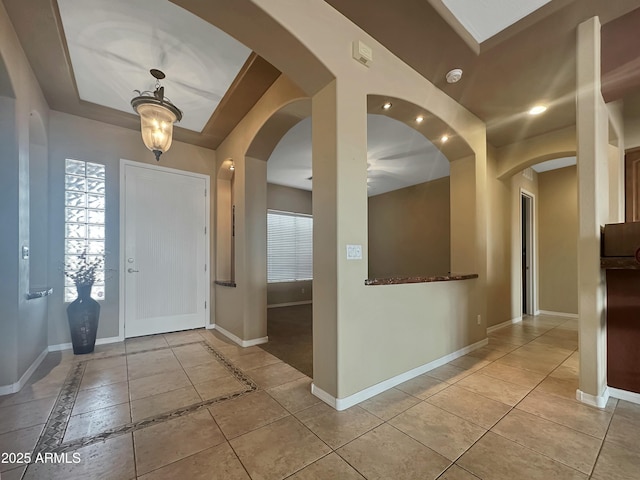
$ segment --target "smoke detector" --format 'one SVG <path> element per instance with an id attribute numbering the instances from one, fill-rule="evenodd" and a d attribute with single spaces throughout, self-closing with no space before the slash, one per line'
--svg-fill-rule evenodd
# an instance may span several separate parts
<path id="1" fill-rule="evenodd" d="M 446 75 L 446 79 L 447 83 L 451 84 L 456 83 L 461 79 L 463 73 L 462 69 L 457 68 L 449 71 Z"/>

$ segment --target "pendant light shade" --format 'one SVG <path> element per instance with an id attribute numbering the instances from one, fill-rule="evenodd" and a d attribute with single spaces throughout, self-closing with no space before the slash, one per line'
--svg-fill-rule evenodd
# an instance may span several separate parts
<path id="1" fill-rule="evenodd" d="M 141 122 L 141 133 L 145 146 L 155 154 L 156 160 L 159 160 L 160 155 L 168 150 L 172 144 L 173 124 L 182 119 L 182 112 L 166 98 L 164 96 L 164 87 L 160 86 L 159 80 L 165 78 L 164 73 L 152 68 L 151 73 L 156 79 L 156 88 L 154 92 L 147 91 L 143 92 L 137 91 L 139 95 L 131 100 L 131 104 L 134 110 L 139 114 Z"/>

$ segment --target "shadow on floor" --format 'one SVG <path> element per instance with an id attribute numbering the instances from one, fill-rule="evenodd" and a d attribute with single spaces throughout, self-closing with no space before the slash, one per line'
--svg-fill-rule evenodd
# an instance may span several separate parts
<path id="1" fill-rule="evenodd" d="M 285 307 L 269 308 L 267 316 L 267 334 L 270 342 L 259 346 L 264 350 L 277 357 L 306 375 L 312 378 L 313 374 L 312 329 L 312 304 Z"/>

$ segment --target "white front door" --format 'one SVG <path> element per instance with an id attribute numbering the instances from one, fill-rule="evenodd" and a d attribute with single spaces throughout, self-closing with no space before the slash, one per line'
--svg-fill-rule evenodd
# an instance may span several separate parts
<path id="1" fill-rule="evenodd" d="M 123 161 L 124 179 L 124 193 L 121 226 L 123 230 L 121 260 L 124 300 L 124 327 L 125 337 L 130 337 L 197 328 L 205 326 L 208 279 L 207 256 L 208 240 L 206 191 L 208 178 L 202 175 Z"/>

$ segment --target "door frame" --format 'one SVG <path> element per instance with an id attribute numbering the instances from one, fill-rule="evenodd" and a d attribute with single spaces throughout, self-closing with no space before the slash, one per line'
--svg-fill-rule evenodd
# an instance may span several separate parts
<path id="1" fill-rule="evenodd" d="M 523 227 L 525 220 L 523 217 L 523 200 L 528 199 L 528 224 L 529 228 L 527 232 L 526 246 L 529 259 L 529 270 L 527 276 L 527 304 L 526 313 L 524 308 L 525 300 L 523 291 L 524 289 L 524 280 L 521 273 L 520 284 L 520 315 L 534 315 L 538 312 L 537 307 L 537 246 L 536 215 L 535 194 L 523 188 L 520 188 L 519 200 L 518 204 L 520 221 L 519 226 L 520 264 L 522 260 L 521 253 L 525 246 L 523 243 Z"/>
<path id="2" fill-rule="evenodd" d="M 211 284 L 210 280 L 211 272 L 210 252 L 211 248 L 210 238 L 211 238 L 210 218 L 211 198 L 210 179 L 209 175 L 125 159 L 120 159 L 119 186 L 119 251 L 118 260 L 119 282 L 119 330 L 118 337 L 125 341 L 125 268 L 124 262 L 125 256 L 125 175 L 126 167 L 131 166 L 187 176 L 204 179 L 205 183 L 205 258 L 206 270 L 205 274 L 206 290 L 205 327 L 208 328 L 211 323 L 211 312 L 213 308 L 211 301 Z"/>

